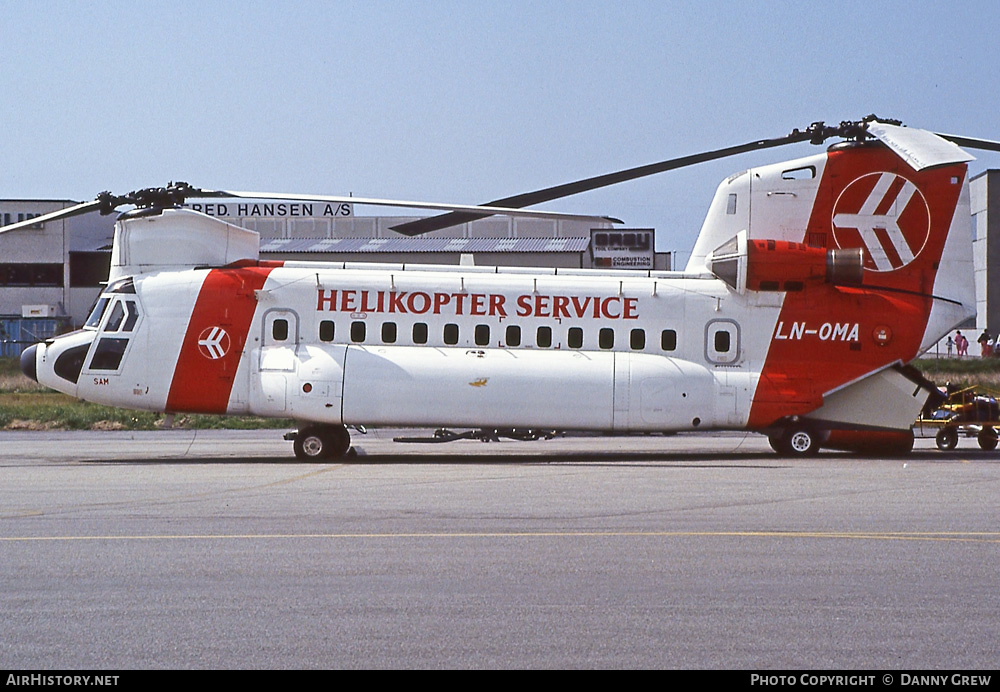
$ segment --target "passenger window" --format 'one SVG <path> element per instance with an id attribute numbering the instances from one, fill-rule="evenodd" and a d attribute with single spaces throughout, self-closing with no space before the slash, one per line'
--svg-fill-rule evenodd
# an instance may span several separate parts
<path id="1" fill-rule="evenodd" d="M 550 327 L 546 326 L 539 326 L 536 332 L 536 345 L 541 348 L 550 348 L 552 344 L 552 331 Z"/>
<path id="2" fill-rule="evenodd" d="M 661 332 L 661 349 L 665 351 L 672 351 L 676 350 L 677 344 L 677 338 L 676 331 L 671 329 L 666 329 Z"/>
<path id="3" fill-rule="evenodd" d="M 633 329 L 630 333 L 630 348 L 633 350 L 643 350 L 645 347 L 645 334 L 643 329 Z"/>
<path id="4" fill-rule="evenodd" d="M 728 353 L 731 347 L 730 338 L 730 332 L 720 330 L 715 333 L 714 340 L 715 351 L 719 353 Z"/>
<path id="5" fill-rule="evenodd" d="M 414 344 L 426 344 L 428 339 L 428 328 L 426 323 L 414 323 L 412 331 L 412 339 Z"/>
<path id="6" fill-rule="evenodd" d="M 567 341 L 570 348 L 582 348 L 583 342 L 583 329 L 578 327 L 569 328 Z"/>
<path id="7" fill-rule="evenodd" d="M 732 320 L 726 319 L 711 320 L 706 326 L 705 343 L 705 357 L 708 362 L 720 365 L 736 364 L 740 357 L 740 332 L 739 325 Z"/>
<path id="8" fill-rule="evenodd" d="M 334 340 L 335 332 L 335 322 L 328 320 L 324 320 L 320 322 L 319 329 L 319 337 L 321 341 L 327 342 L 331 342 Z"/>
<path id="9" fill-rule="evenodd" d="M 288 339 L 288 321 L 284 319 L 276 319 L 272 324 L 272 338 L 276 341 L 284 341 Z"/>
<path id="10" fill-rule="evenodd" d="M 508 347 L 516 347 L 521 345 L 521 332 L 520 327 L 511 325 L 506 328 L 505 337 L 505 342 Z"/>
<path id="11" fill-rule="evenodd" d="M 457 324 L 449 323 L 444 326 L 444 332 L 443 336 L 445 345 L 454 345 L 458 343 L 459 337 L 459 329 Z"/>
<path id="12" fill-rule="evenodd" d="M 366 337 L 366 323 L 362 321 L 355 321 L 351 323 L 350 333 L 352 342 L 359 343 L 364 342 Z"/>
<path id="13" fill-rule="evenodd" d="M 602 328 L 599 332 L 599 346 L 603 349 L 611 349 L 614 345 L 614 330 L 611 328 Z"/>
<path id="14" fill-rule="evenodd" d="M 381 331 L 382 343 L 392 344 L 395 343 L 397 338 L 397 328 L 395 323 L 391 322 L 386 322 L 382 324 Z"/>
<path id="15" fill-rule="evenodd" d="M 804 167 L 782 171 L 782 180 L 805 180 L 815 178 L 816 174 L 816 169 L 813 165 Z"/>
<path id="16" fill-rule="evenodd" d="M 489 345 L 490 341 L 490 326 L 481 324 L 480 325 L 476 325 L 474 333 L 475 344 L 481 346 Z"/>

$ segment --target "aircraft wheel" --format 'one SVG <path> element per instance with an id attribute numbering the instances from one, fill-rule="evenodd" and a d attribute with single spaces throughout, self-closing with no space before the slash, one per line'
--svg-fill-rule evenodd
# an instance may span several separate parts
<path id="1" fill-rule="evenodd" d="M 308 426 L 299 430 L 293 445 L 296 458 L 310 461 L 341 458 L 350 450 L 350 434 L 345 426 Z"/>
<path id="2" fill-rule="evenodd" d="M 956 448 L 958 441 L 958 434 L 957 429 L 950 427 L 944 427 L 936 435 L 935 439 L 937 448 L 942 451 L 950 451 Z"/>
<path id="3" fill-rule="evenodd" d="M 988 451 L 994 450 L 997 446 L 998 442 L 998 434 L 995 428 L 987 426 L 982 429 L 978 435 L 978 442 L 981 449 Z"/>
<path id="4" fill-rule="evenodd" d="M 783 453 L 791 456 L 802 457 L 815 455 L 819 450 L 819 439 L 816 432 L 810 428 L 804 427 L 791 427 L 786 432 L 782 439 Z"/>

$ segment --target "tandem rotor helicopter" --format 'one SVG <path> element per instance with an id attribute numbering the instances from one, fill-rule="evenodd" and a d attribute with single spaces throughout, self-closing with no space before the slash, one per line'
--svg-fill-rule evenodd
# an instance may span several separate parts
<path id="1" fill-rule="evenodd" d="M 999 142 L 929 132 L 870 116 L 831 127 L 819 122 L 790 134 L 643 166 L 472 206 L 328 196 L 203 190 L 182 183 L 97 199 L 2 228 L 1 233 L 96 210 L 106 215 L 131 204 L 116 222 L 109 280 L 83 329 L 30 346 L 21 356 L 21 370 L 44 385 L 84 400 L 133 409 L 295 418 L 294 453 L 304 459 L 338 459 L 350 450 L 350 427 L 465 427 L 529 440 L 541 431 L 658 432 L 693 430 L 745 430 L 763 433 L 780 455 L 806 456 L 825 448 L 904 453 L 913 446 L 911 423 L 937 389 L 908 364 L 975 312 L 967 162 L 974 159 L 959 146 L 1000 151 Z M 723 157 L 805 141 L 820 145 L 833 136 L 842 140 L 814 156 L 757 167 L 729 177 L 719 185 L 685 271 L 669 272 L 261 261 L 258 234 L 182 207 L 191 198 L 240 198 L 354 203 L 448 210 L 446 214 L 403 224 L 395 230 L 411 236 L 494 214 L 553 218 L 596 218 L 525 210 L 531 205 Z"/>

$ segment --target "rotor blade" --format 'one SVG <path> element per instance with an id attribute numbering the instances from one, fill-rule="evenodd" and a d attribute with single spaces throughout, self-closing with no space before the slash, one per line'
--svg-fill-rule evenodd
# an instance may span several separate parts
<path id="1" fill-rule="evenodd" d="M 954 143 L 926 130 L 873 121 L 868 124 L 867 131 L 887 146 L 916 171 L 954 163 L 961 163 L 976 159 L 972 155 L 964 151 Z"/>
<path id="2" fill-rule="evenodd" d="M 992 151 L 1000 151 L 1000 142 L 982 139 L 942 133 L 934 133 L 938 136 L 954 143 L 961 147 Z"/>
<path id="3" fill-rule="evenodd" d="M 316 195 L 289 193 L 200 190 L 194 197 L 227 198 L 325 202 L 338 204 L 345 203 L 433 210 L 449 210 L 475 213 L 482 217 L 499 214 L 518 217 L 560 220 L 570 220 L 624 223 L 620 220 L 606 216 L 528 210 L 490 205 L 468 205 L 445 203 L 410 201 L 342 196 Z"/>
<path id="4" fill-rule="evenodd" d="M 12 224 L 6 226 L 0 227 L 0 233 L 3 233 L 29 227 L 37 224 L 44 223 L 87 213 L 101 209 L 102 203 L 99 199 L 94 201 L 81 203 L 57 211 L 44 214 Z"/>
<path id="5" fill-rule="evenodd" d="M 667 171 L 721 158 L 813 139 L 815 133 L 795 131 L 781 138 L 759 140 L 725 148 L 658 162 L 504 198 L 488 202 L 486 206 L 524 207 L 648 176 Z M 482 218 L 487 215 L 460 211 L 396 225 L 390 228 L 405 235 L 418 235 Z"/>

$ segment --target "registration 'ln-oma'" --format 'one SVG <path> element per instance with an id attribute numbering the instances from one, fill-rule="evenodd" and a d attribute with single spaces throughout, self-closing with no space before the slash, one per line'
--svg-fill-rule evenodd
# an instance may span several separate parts
<path id="1" fill-rule="evenodd" d="M 913 446 L 910 425 L 935 388 L 907 364 L 975 312 L 966 152 L 957 146 L 999 149 L 996 142 L 936 134 L 870 118 L 833 127 L 818 123 L 789 135 L 645 166 L 491 202 L 481 207 L 404 202 L 395 205 L 453 211 L 399 228 L 412 235 L 495 213 L 559 218 L 559 214 L 527 211 L 524 206 L 706 160 L 793 142 L 844 138 L 819 155 L 747 170 L 721 183 L 684 272 L 571 270 L 259 261 L 257 234 L 178 206 L 191 196 L 389 204 L 386 200 L 201 190 L 182 184 L 115 197 L 111 194 L 29 222 L 133 204 L 117 221 L 109 281 L 84 329 L 27 348 L 21 366 L 31 378 L 81 399 L 134 409 L 289 417 L 299 421 L 294 450 L 302 458 L 334 458 L 350 450 L 349 426 L 468 427 L 519 436 L 536 430 L 630 432 L 725 429 L 761 431 L 781 454 L 810 455 L 822 447 L 905 452 Z"/>

